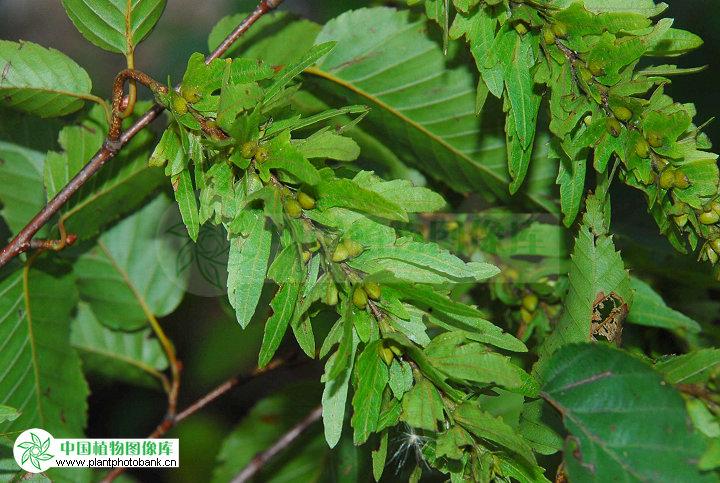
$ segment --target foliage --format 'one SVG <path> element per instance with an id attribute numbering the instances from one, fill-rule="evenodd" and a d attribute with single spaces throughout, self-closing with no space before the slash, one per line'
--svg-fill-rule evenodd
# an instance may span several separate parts
<path id="1" fill-rule="evenodd" d="M 154 103 L 167 112 L 160 134 L 140 130 L 105 167 L 72 195 L 37 237 L 77 236 L 78 242 L 57 252 L 23 256 L 0 270 L 0 451 L 22 430 L 40 426 L 59 437 L 78 437 L 87 425 L 89 382 L 105 379 L 167 393 L 173 418 L 181 365 L 165 332 L 167 318 L 192 310 L 181 326 L 201 356 L 247 352 L 261 372 L 282 363 L 287 348 L 296 347 L 323 375 L 289 388 L 276 387 L 224 435 L 212 481 L 228 481 L 321 402 L 323 430 L 311 428 L 292 451 L 262 469 L 259 477 L 271 481 L 392 479 L 401 473 L 412 481 L 442 475 L 452 481 L 549 481 L 558 476 L 574 481 L 717 481 L 720 462 L 717 329 L 700 309 L 684 314 L 663 284 L 716 286 L 704 274 L 686 281 L 687 265 L 666 278 L 646 246 L 620 253 L 624 236 L 614 236 L 613 200 L 626 195 L 616 179 L 640 192 L 661 234 L 681 253 L 691 248 L 720 275 L 720 174 L 708 138 L 694 120 L 695 106 L 674 101 L 665 91 L 671 76 L 694 72 L 650 59 L 675 58 L 703 44 L 697 35 L 675 28 L 655 1 L 485 0 L 408 0 L 408 8 L 371 7 L 345 12 L 321 25 L 283 13 L 267 13 L 219 59 L 190 54 L 180 85 L 150 83 Z M 137 121 L 152 104 L 135 99 L 140 77 L 132 79 L 124 110 L 93 95 L 89 74 L 63 53 L 31 43 L 2 40 L 0 44 L 0 196 L 2 221 L 13 235 L 69 183 L 99 149 L 112 147 L 111 117 Z M 79 32 L 96 46 L 123 55 L 132 70 L 137 45 L 150 34 L 165 6 L 165 1 L 63 0 L 62 4 Z M 226 328 L 262 333 L 250 351 L 220 340 L 220 350 L 207 351 L 197 313 L 208 314 L 218 299 L 227 307 Z M 207 39 L 213 50 L 246 15 L 236 14 L 220 20 Z M 208 295 L 226 294 L 207 303 L 184 293 Z M 181 388 L 206 383 L 184 376 Z M 56 470 L 51 477 L 70 479 L 71 474 Z"/>

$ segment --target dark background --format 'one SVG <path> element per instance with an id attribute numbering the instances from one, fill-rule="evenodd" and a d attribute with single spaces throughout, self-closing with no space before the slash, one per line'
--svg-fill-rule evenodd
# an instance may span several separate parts
<path id="1" fill-rule="evenodd" d="M 242 332 L 224 300 L 188 295 L 176 313 L 162 321 L 177 348 L 184 365 L 180 404 L 183 408 L 215 386 L 236 374 L 254 367 L 262 335 L 262 325 L 257 323 Z M 199 482 L 208 480 L 215 463 L 215 456 L 224 437 L 253 403 L 276 388 L 301 379 L 318 380 L 323 368 L 312 363 L 260 379 L 226 396 L 209 408 L 194 415 L 167 436 L 181 437 L 181 470 L 130 472 L 139 481 Z M 93 80 L 95 94 L 108 98 L 114 74 L 125 67 L 124 57 L 97 48 L 82 37 L 70 22 L 58 0 L 0 0 L 0 39 L 31 41 L 63 51 L 86 69 Z M 136 67 L 163 82 L 169 74 L 174 81 L 180 80 L 191 52 L 207 52 L 207 35 L 218 20 L 227 14 L 252 10 L 255 1 L 204 0 L 170 0 L 154 32 L 136 49 Z M 720 112 L 720 97 L 717 92 L 720 69 L 720 3 L 716 0 L 673 0 L 666 15 L 676 19 L 674 26 L 695 32 L 705 40 L 705 45 L 697 51 L 676 61 L 680 67 L 709 66 L 703 73 L 677 77 L 666 91 L 679 102 L 694 102 L 698 110 L 697 124 L 703 123 Z M 164 415 L 166 399 L 163 393 L 91 378 L 91 392 L 88 437 L 139 437 L 152 431 Z M 618 233 L 618 245 L 626 251 L 631 251 L 639 227 L 648 234 L 647 242 L 667 246 L 666 242 L 656 236 L 657 229 L 649 217 L 636 208 L 645 204 L 638 194 L 620 190 L 614 200 L 613 207 L 632 206 L 633 217 L 624 217 L 622 209 L 613 210 L 613 222 Z M 291 10 L 321 23 L 347 9 L 368 6 L 370 1 L 324 1 L 287 0 L 280 9 Z M 716 121 L 705 128 L 711 139 L 720 140 L 720 126 Z M 682 289 L 670 289 L 666 296 L 682 298 Z"/>

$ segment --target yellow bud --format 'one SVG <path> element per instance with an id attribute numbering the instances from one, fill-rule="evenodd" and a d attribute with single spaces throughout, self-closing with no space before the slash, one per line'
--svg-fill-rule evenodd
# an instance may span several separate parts
<path id="1" fill-rule="evenodd" d="M 650 131 L 646 133 L 646 137 L 647 141 L 652 147 L 657 148 L 661 147 L 663 144 L 663 140 L 662 136 L 658 133 L 654 131 Z"/>
<path id="2" fill-rule="evenodd" d="M 333 306 L 337 304 L 338 300 L 338 294 L 336 286 L 332 283 L 331 282 L 328 286 L 326 293 L 326 300 L 325 300 L 328 305 Z"/>
<path id="3" fill-rule="evenodd" d="M 671 189 L 675 184 L 675 174 L 673 168 L 666 168 L 660 175 L 659 184 L 662 189 Z"/>
<path id="4" fill-rule="evenodd" d="M 609 118 L 607 122 L 607 131 L 614 137 L 618 137 L 620 134 L 622 130 L 622 125 L 617 119 L 613 118 Z"/>
<path id="5" fill-rule="evenodd" d="M 201 93 L 197 89 L 193 88 L 182 88 L 181 93 L 182 97 L 189 103 L 194 103 L 199 101 L 202 97 Z"/>
<path id="6" fill-rule="evenodd" d="M 303 209 L 313 209 L 315 205 L 315 199 L 311 196 L 303 192 L 297 192 L 297 199 L 299 203 Z"/>
<path id="7" fill-rule="evenodd" d="M 649 145 L 645 139 L 640 138 L 635 146 L 635 151 L 637 155 L 641 158 L 645 159 L 649 157 L 650 153 L 650 149 Z"/>
<path id="8" fill-rule="evenodd" d="M 522 307 L 520 311 L 522 320 L 524 323 L 528 324 L 533 320 L 534 316 L 534 314 L 529 311 L 524 307 Z"/>
<path id="9" fill-rule="evenodd" d="M 332 257 L 333 262 L 341 262 L 346 260 L 349 256 L 348 251 L 344 243 L 338 244 Z"/>
<path id="10" fill-rule="evenodd" d="M 261 164 L 265 162 L 268 159 L 269 153 L 266 147 L 258 147 L 255 153 L 255 160 Z"/>
<path id="11" fill-rule="evenodd" d="M 674 172 L 675 179 L 674 181 L 676 187 L 680 189 L 685 189 L 689 187 L 691 183 L 687 175 L 681 170 L 679 169 Z"/>
<path id="12" fill-rule="evenodd" d="M 364 288 L 367 294 L 371 299 L 375 300 L 379 300 L 381 296 L 381 288 L 379 284 L 375 282 L 364 282 Z"/>
<path id="13" fill-rule="evenodd" d="M 711 247 L 716 254 L 720 255 L 720 238 L 715 238 L 717 239 L 714 239 L 709 242 L 709 246 Z"/>
<path id="14" fill-rule="evenodd" d="M 514 28 L 519 35 L 524 35 L 528 32 L 527 28 L 523 23 L 519 22 L 514 25 Z"/>
<path id="15" fill-rule="evenodd" d="M 713 201 L 710 206 L 711 206 L 711 209 L 720 215 L 720 202 L 716 201 Z"/>
<path id="16" fill-rule="evenodd" d="M 358 286 L 354 290 L 352 296 L 352 302 L 357 308 L 362 309 L 367 305 L 368 300 L 368 296 L 366 292 L 363 288 Z"/>
<path id="17" fill-rule="evenodd" d="M 699 215 L 698 219 L 702 224 L 709 225 L 717 223 L 720 219 L 720 215 L 714 211 L 704 212 Z"/>
<path id="18" fill-rule="evenodd" d="M 528 311 L 532 313 L 536 311 L 539 301 L 537 294 L 531 293 L 524 296 L 522 300 L 522 306 Z"/>
<path id="19" fill-rule="evenodd" d="M 381 345 L 379 349 L 379 352 L 380 356 L 387 365 L 391 364 L 394 358 L 394 354 L 391 349 L 388 348 L 383 345 Z"/>
<path id="20" fill-rule="evenodd" d="M 562 38 L 566 38 L 568 33 L 567 27 L 565 23 L 561 22 L 556 22 L 551 25 L 552 32 L 556 37 Z"/>
<path id="21" fill-rule="evenodd" d="M 589 71 L 595 76 L 601 76 L 605 74 L 605 70 L 603 65 L 600 61 L 596 60 L 592 60 L 594 61 L 589 62 L 588 67 Z"/>
<path id="22" fill-rule="evenodd" d="M 687 214 L 683 214 L 681 215 L 677 215 L 673 217 L 673 219 L 676 225 L 680 228 L 684 227 L 688 220 L 688 216 Z"/>
<path id="23" fill-rule="evenodd" d="M 182 97 L 173 97 L 172 103 L 172 107 L 174 112 L 180 115 L 186 114 L 188 112 L 187 101 Z"/>
<path id="24" fill-rule="evenodd" d="M 310 251 L 306 250 L 305 249 L 302 253 L 302 259 L 304 263 L 306 263 L 310 260 L 311 256 L 311 255 Z"/>
<path id="25" fill-rule="evenodd" d="M 241 154 L 243 158 L 248 159 L 252 158 L 255 154 L 257 149 L 257 142 L 253 141 L 249 141 L 244 143 L 241 147 Z"/>
<path id="26" fill-rule="evenodd" d="M 355 257 L 361 254 L 364 249 L 363 245 L 356 241 L 348 238 L 345 238 L 342 243 L 345 247 L 349 256 L 351 257 Z"/>
<path id="27" fill-rule="evenodd" d="M 295 200 L 291 198 L 291 199 L 286 200 L 285 205 L 285 210 L 287 214 L 293 218 L 299 218 L 302 213 L 302 209 L 299 203 Z"/>
<path id="28" fill-rule="evenodd" d="M 626 122 L 632 119 L 633 114 L 631 110 L 624 106 L 618 106 L 612 110 L 617 119 L 621 121 Z"/>

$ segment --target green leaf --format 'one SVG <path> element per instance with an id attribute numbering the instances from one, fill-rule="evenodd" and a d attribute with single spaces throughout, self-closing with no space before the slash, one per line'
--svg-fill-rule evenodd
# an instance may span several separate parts
<path id="1" fill-rule="evenodd" d="M 612 237 L 607 234 L 601 203 L 595 196 L 589 196 L 586 202 L 587 210 L 575 242 L 569 276 L 569 289 L 565 302 L 565 309 L 557 327 L 540 348 L 540 358 L 533 368 L 533 376 L 541 376 L 551 355 L 561 347 L 574 342 L 584 342 L 591 339 L 591 322 L 596 298 L 603 292 L 605 296 L 615 293 L 630 307 L 632 303 L 632 294 L 630 278 L 620 255 L 615 249 Z"/>
<path id="2" fill-rule="evenodd" d="M 2 171 L 3 181 L 0 185 L 0 201 L 3 205 L 0 214 L 6 221 L 12 233 L 18 233 L 45 205 L 45 195 L 42 183 L 42 176 L 44 157 L 44 153 L 6 142 L 0 140 L 0 167 Z M 37 237 L 43 237 L 42 231 Z"/>
<path id="3" fill-rule="evenodd" d="M 560 156 L 559 163 L 559 170 L 556 182 L 560 187 L 561 208 L 564 215 L 563 223 L 566 227 L 570 227 L 574 222 L 579 211 L 584 191 L 586 175 L 586 159 L 581 156 L 574 160 L 569 159 L 561 148 L 556 150 Z"/>
<path id="4" fill-rule="evenodd" d="M 159 318 L 173 312 L 182 299 L 187 283 L 187 270 L 177 274 L 176 269 L 179 252 L 170 238 L 158 233 L 158 221 L 170 207 L 171 203 L 165 196 L 159 196 L 149 203 L 142 209 L 105 232 L 97 240 L 97 244 L 79 257 L 74 266 L 81 298 L 88 303 L 99 321 L 109 328 L 129 331 L 139 329 L 145 326 L 150 313 Z"/>
<path id="5" fill-rule="evenodd" d="M 348 263 L 352 266 L 370 272 L 369 265 L 377 264 L 381 270 L 385 269 L 395 274 L 397 278 L 413 281 L 424 282 L 412 276 L 412 271 L 427 272 L 439 272 L 446 280 L 474 280 L 481 281 L 498 274 L 500 270 L 495 266 L 485 263 L 474 262 L 466 263 L 448 251 L 441 249 L 438 245 L 431 243 L 414 242 L 407 238 L 402 238 L 397 240 L 394 246 L 368 248 L 360 255 Z M 399 261 L 403 264 L 399 265 L 392 261 Z"/>
<path id="6" fill-rule="evenodd" d="M 402 400 L 402 413 L 400 418 L 412 427 L 425 429 L 433 431 L 437 431 L 437 421 L 444 421 L 443 401 L 439 392 L 431 382 L 425 378 L 421 378 L 415 385 L 412 390 L 405 394 Z"/>
<path id="7" fill-rule="evenodd" d="M 462 333 L 454 332 L 439 334 L 424 351 L 431 364 L 454 380 L 461 382 L 491 383 L 510 388 L 517 388 L 521 386 L 522 382 L 515 367 L 508 357 L 490 351 L 482 345 L 474 342 L 466 343 L 465 337 Z"/>
<path id="8" fill-rule="evenodd" d="M 389 377 L 388 384 L 395 398 L 399 400 L 402 400 L 403 395 L 412 389 L 414 380 L 412 372 L 412 368 L 407 361 L 398 362 L 397 358 L 393 358 L 392 362 L 389 369 Z"/>
<path id="9" fill-rule="evenodd" d="M 487 135 L 474 111 L 476 82 L 465 67 L 450 69 L 440 47 L 426 35 L 426 19 L 412 17 L 408 11 L 397 11 L 387 8 L 372 8 L 347 12 L 326 24 L 315 42 L 337 40 L 338 44 L 318 65 L 307 70 L 307 74 L 326 80 L 318 84 L 320 88 L 337 93 L 358 103 L 366 103 L 373 108 L 363 125 L 371 124 L 380 137 L 389 141 L 397 155 L 414 160 L 426 172 L 458 191 L 478 191 L 506 199 L 509 182 L 503 138 Z"/>
<path id="10" fill-rule="evenodd" d="M 656 5 L 655 0 L 583 0 L 582 3 L 585 8 L 594 13 L 611 13 L 615 12 L 634 13 L 647 17 L 653 17 L 658 15 L 664 11 L 668 5 L 664 3 L 660 3 Z M 577 2 L 577 0 L 552 0 L 552 4 L 553 8 L 562 9 L 566 9 L 572 4 Z"/>
<path id="11" fill-rule="evenodd" d="M 18 418 L 0 423 L 0 434 L 19 432 L 31 427 L 42 427 L 58 437 L 81 437 L 86 423 L 88 387 L 83 377 L 79 358 L 70 345 L 69 337 L 71 313 L 77 302 L 77 292 L 73 275 L 63 267 L 47 265 L 36 262 L 35 269 L 28 270 L 26 282 L 22 268 L 7 274 L 0 282 L 0 336 L 4 348 L 0 352 L 0 364 L 4 375 L 0 380 L 0 404 L 15 408 L 22 413 Z"/>
<path id="12" fill-rule="evenodd" d="M 341 437 L 346 411 L 346 405 L 349 381 L 352 373 L 352 368 L 346 365 L 338 377 L 329 379 L 330 372 L 337 362 L 335 359 L 344 356 L 338 351 L 328 358 L 325 368 L 325 384 L 322 397 L 324 433 L 328 445 L 331 449 L 336 446 Z M 350 334 L 349 353 L 350 360 L 354 360 L 359 340 L 354 334 Z"/>
<path id="13" fill-rule="evenodd" d="M 315 185 L 322 180 L 318 171 L 303 155 L 297 148 L 290 143 L 290 131 L 287 130 L 272 139 L 266 146 L 268 150 L 268 158 L 266 162 L 259 166 L 261 173 L 266 173 L 271 169 L 278 169 L 286 172 L 292 175 L 302 182 L 311 185 Z"/>
<path id="14" fill-rule="evenodd" d="M 18 418 L 22 414 L 15 409 L 15 408 L 3 405 L 0 405 L 0 423 L 7 421 L 13 421 Z"/>
<path id="15" fill-rule="evenodd" d="M 720 364 L 720 349 L 702 349 L 691 353 L 667 358 L 658 362 L 654 367 L 663 374 L 669 382 L 676 384 L 690 384 L 708 381 L 713 368 Z"/>
<path id="16" fill-rule="evenodd" d="M 373 450 L 372 454 L 372 458 L 373 476 L 376 482 L 378 482 L 382 475 L 386 462 L 388 446 L 388 431 L 384 431 L 381 436 L 379 448 L 377 450 Z"/>
<path id="17" fill-rule="evenodd" d="M 356 445 L 366 442 L 368 438 L 376 429 L 382 401 L 383 392 L 389 379 L 388 367 L 380 356 L 380 349 L 383 341 L 377 340 L 366 346 L 359 356 L 354 370 L 356 377 L 355 392 L 352 403 L 354 410 L 351 422 L 354 429 L 354 441 Z"/>
<path id="18" fill-rule="evenodd" d="M 644 55 L 648 56 L 669 57 L 673 57 L 682 55 L 698 48 L 703 45 L 703 40 L 698 36 L 690 32 L 678 29 L 670 28 L 656 43 L 650 46 Z"/>
<path id="19" fill-rule="evenodd" d="M 274 11 L 264 15 L 246 32 L 230 46 L 223 56 L 228 57 L 237 57 L 241 56 L 261 59 L 270 65 L 286 65 L 308 51 L 312 46 L 314 40 L 321 28 L 318 24 L 304 19 L 300 19 L 289 13 Z M 208 46 L 210 51 L 214 50 L 229 33 L 246 18 L 247 13 L 239 13 L 222 18 L 212 30 L 208 38 Z M 283 35 L 276 35 L 280 29 Z M 286 40 L 292 38 L 292 43 Z"/>
<path id="20" fill-rule="evenodd" d="M 634 277 L 631 277 L 631 283 L 634 293 L 632 309 L 628 315 L 627 321 L 633 324 L 670 329 L 684 329 L 690 332 L 698 332 L 702 329 L 697 322 L 681 313 L 672 309 L 666 305 L 661 296 L 654 291 L 648 284 Z"/>
<path id="21" fill-rule="evenodd" d="M 161 169 L 148 167 L 147 156 L 155 136 L 147 130 L 143 130 L 134 137 L 112 161 L 84 184 L 70 199 L 61 210 L 67 232 L 76 234 L 81 238 L 88 238 L 95 235 L 103 227 L 114 221 L 119 215 L 130 212 L 137 207 L 164 181 Z M 72 178 L 91 158 L 101 146 L 106 133 L 103 109 L 96 105 L 81 124 L 66 127 L 61 131 L 58 140 L 63 152 L 51 152 L 47 154 L 44 170 L 44 177 L 48 200 L 64 187 Z M 135 111 L 141 113 L 150 103 L 137 103 Z"/>
<path id="22" fill-rule="evenodd" d="M 554 454 L 563 449 L 563 438 L 559 435 L 547 424 L 542 419 L 543 411 L 548 412 L 546 408 L 551 407 L 541 400 L 524 403 L 518 430 L 526 441 L 528 441 L 534 451 L 539 454 L 546 455 Z"/>
<path id="23" fill-rule="evenodd" d="M 432 212 L 442 209 L 446 204 L 442 196 L 427 188 L 414 186 L 412 182 L 408 180 L 398 179 L 386 181 L 376 176 L 374 176 L 372 172 L 362 171 L 355 176 L 354 181 L 361 187 L 377 193 L 386 199 L 396 203 L 404 208 L 407 212 L 412 213 Z"/>
<path id="24" fill-rule="evenodd" d="M 84 100 L 90 95 L 92 84 L 86 71 L 63 53 L 53 49 L 47 49 L 37 44 L 29 42 L 15 42 L 0 40 L 0 66 L 2 66 L 2 77 L 0 81 L 0 104 L 19 110 L 44 117 L 53 117 L 65 115 L 78 110 L 84 105 Z"/>
<path id="25" fill-rule="evenodd" d="M 299 287 L 297 283 L 292 280 L 282 285 L 270 304 L 273 310 L 273 314 L 266 323 L 265 330 L 258 360 L 258 367 L 263 367 L 269 363 L 280 344 L 291 318 L 299 292 Z"/>
<path id="26" fill-rule="evenodd" d="M 151 337 L 151 328 L 129 333 L 110 330 L 98 321 L 89 304 L 81 302 L 72 324 L 71 343 L 81 356 L 86 371 L 99 377 L 157 388 L 159 384 L 159 373 L 168 367 L 167 359 L 158 341 Z"/>
<path id="27" fill-rule="evenodd" d="M 385 219 L 404 221 L 408 220 L 405 210 L 399 205 L 384 198 L 375 192 L 360 188 L 355 182 L 347 179 L 336 179 L 321 182 L 317 187 L 318 198 L 316 207 L 324 210 L 333 207 L 342 207 L 368 213 Z"/>
<path id="28" fill-rule="evenodd" d="M 283 68 L 277 75 L 274 82 L 268 88 L 265 94 L 265 103 L 267 103 L 280 93 L 281 91 L 291 80 L 328 53 L 334 48 L 336 42 L 325 42 L 314 46 L 308 51 Z"/>
<path id="29" fill-rule="evenodd" d="M 97 46 L 106 50 L 127 55 L 131 54 L 135 48 L 151 31 L 160 17 L 166 5 L 166 0 L 62 0 L 63 6 L 74 25 L 84 37 Z"/>
<path id="30" fill-rule="evenodd" d="M 174 193 L 183 222 L 192 241 L 196 243 L 200 228 L 198 207 L 192 182 L 192 176 L 187 169 L 182 171 L 172 178 L 172 185 Z"/>
<path id="31" fill-rule="evenodd" d="M 516 454 L 522 458 L 524 463 L 534 465 L 535 459 L 532 450 L 522 437 L 499 417 L 495 417 L 479 408 L 477 403 L 469 402 L 465 402 L 456 409 L 453 413 L 453 417 L 456 423 L 460 425 L 478 437 L 492 444 L 495 444 Z"/>
<path id="32" fill-rule="evenodd" d="M 684 401 L 676 390 L 662 381 L 662 376 L 645 363 L 622 351 L 600 344 L 574 344 L 564 348 L 552 358 L 545 376 L 541 395 L 562 414 L 564 423 L 571 435 L 566 441 L 565 458 L 570 481 L 604 482 L 616 480 L 631 481 L 717 481 L 717 476 L 700 473 L 696 465 L 706 447 L 701 437 L 688 426 Z"/>
<path id="33" fill-rule="evenodd" d="M 351 138 L 339 135 L 331 131 L 324 130 L 316 132 L 299 144 L 297 148 L 303 156 L 309 159 L 316 158 L 327 158 L 342 161 L 353 161 L 360 155 L 360 146 Z"/>
<path id="34" fill-rule="evenodd" d="M 271 245 L 271 232 L 264 229 L 265 219 L 261 212 L 253 215 L 254 220 L 247 229 L 248 236 L 236 235 L 230 235 L 230 250 L 228 262 L 228 297 L 232 306 L 235 310 L 238 322 L 242 328 L 246 327 L 255 312 L 265 280 Z"/>

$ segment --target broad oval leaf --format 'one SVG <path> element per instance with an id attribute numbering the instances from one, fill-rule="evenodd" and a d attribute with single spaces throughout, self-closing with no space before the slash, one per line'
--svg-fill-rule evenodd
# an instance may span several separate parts
<path id="1" fill-rule="evenodd" d="M 165 8 L 166 0 L 62 0 L 62 4 L 71 20 L 84 37 L 97 46 L 109 51 L 128 55 L 132 53 L 137 45 L 150 33 Z"/>
<path id="2" fill-rule="evenodd" d="M 642 361 L 622 351 L 600 344 L 574 344 L 564 348 L 552 358 L 545 376 L 541 395 L 559 411 L 571 436 L 566 439 L 565 458 L 570 481 L 596 482 L 619 481 L 691 481 L 695 482 L 718 481 L 715 475 L 702 475 L 696 466 L 706 446 L 698 433 L 692 431 L 683 399 L 677 390 L 663 382 L 662 376 Z"/>
<path id="3" fill-rule="evenodd" d="M 75 287 L 75 277 L 65 269 L 36 262 L 35 266 L 43 265 L 43 270 L 30 269 L 25 282 L 23 268 L 16 270 L 0 281 L 0 360 L 3 376 L 0 380 L 0 404 L 12 406 L 22 413 L 17 419 L 0 423 L 0 433 L 14 433 L 33 427 L 42 427 L 58 437 L 81 437 L 86 421 L 86 398 L 89 392 L 81 370 L 80 359 L 70 345 L 69 334 L 71 313 L 77 302 L 77 291 Z"/>
<path id="4" fill-rule="evenodd" d="M 6 221 L 12 233 L 18 233 L 45 205 L 45 197 L 42 180 L 43 162 L 44 154 L 12 143 L 0 141 L 0 165 L 2 169 L 3 181 L 0 185 L 0 201 L 3 205 L 0 214 Z M 39 236 L 43 236 L 43 232 Z"/>
<path id="5" fill-rule="evenodd" d="M 111 222 L 118 216 L 135 208 L 164 181 L 162 170 L 148 166 L 147 157 L 155 137 L 149 130 L 143 130 L 135 136 L 115 158 L 87 181 L 70 199 L 61 210 L 66 229 L 81 238 L 88 238 L 97 234 L 99 229 Z M 98 106 L 93 108 L 81 124 L 64 127 L 57 140 L 63 152 L 48 152 L 44 168 L 44 179 L 48 200 L 55 196 L 84 166 L 102 145 L 106 132 L 103 110 Z M 149 107 L 149 103 L 137 103 L 136 112 L 144 112 L 144 107 Z"/>
<path id="6" fill-rule="evenodd" d="M 81 302 L 78 307 L 78 312 L 72 323 L 71 343 L 83 359 L 85 369 L 90 373 L 103 377 L 151 387 L 157 387 L 159 371 L 165 370 L 168 365 L 167 359 L 158 341 L 152 337 L 150 328 L 141 331 L 129 332 L 114 331 L 100 324 L 88 303 Z"/>
<path id="7" fill-rule="evenodd" d="M 66 55 L 54 49 L 47 49 L 35 43 L 0 40 L 0 104 L 19 110 L 44 117 L 53 117 L 65 115 L 78 110 L 84 105 L 83 99 L 90 95 L 92 84 L 86 71 Z"/>
<path id="8" fill-rule="evenodd" d="M 90 304 L 94 313 L 102 324 L 112 329 L 136 330 L 145 326 L 150 313 L 158 317 L 171 313 L 181 301 L 187 284 L 187 270 L 177 274 L 175 270 L 179 250 L 173 247 L 172 241 L 158 233 L 157 222 L 172 204 L 165 196 L 159 196 L 138 212 L 122 221 L 99 237 L 96 246 L 81 256 L 74 265 L 81 298 Z"/>

